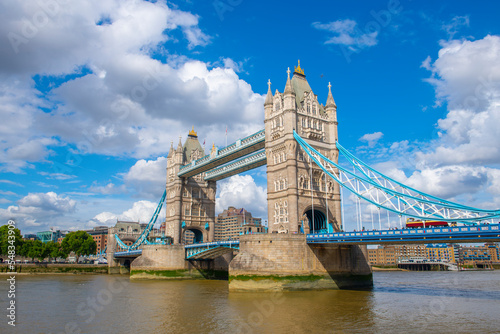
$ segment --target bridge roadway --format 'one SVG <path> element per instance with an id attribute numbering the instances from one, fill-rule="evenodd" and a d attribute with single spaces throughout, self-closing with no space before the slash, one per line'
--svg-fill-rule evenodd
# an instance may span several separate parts
<path id="1" fill-rule="evenodd" d="M 453 227 L 427 228 L 392 230 L 368 231 L 341 232 L 337 233 L 307 234 L 307 243 L 324 243 L 347 244 L 362 244 L 366 245 L 373 244 L 399 244 L 422 243 L 470 243 L 487 242 L 491 241 L 496 242 L 500 241 L 500 224 L 490 224 L 486 225 L 461 226 Z"/>
<path id="2" fill-rule="evenodd" d="M 230 145 L 206 156 L 191 162 L 191 163 L 181 167 L 178 176 L 183 178 L 190 177 L 215 168 L 232 161 L 263 149 L 265 146 L 265 134 L 264 130 L 260 130 L 260 131 L 242 139 L 238 140 Z M 265 164 L 265 159 L 264 161 L 261 165 Z M 251 168 L 255 168 L 259 166 L 254 166 Z"/>
<path id="3" fill-rule="evenodd" d="M 491 224 L 487 225 L 462 226 L 452 227 L 412 229 L 348 232 L 308 234 L 306 237 L 307 243 L 361 244 L 369 245 L 382 244 L 440 243 L 460 243 L 496 242 L 500 241 L 500 224 Z M 233 249 L 239 249 L 239 240 L 215 242 L 186 245 L 186 259 L 200 260 L 207 259 L 212 259 L 225 253 Z M 133 258 L 142 255 L 142 249 L 132 251 L 114 252 L 115 258 Z"/>

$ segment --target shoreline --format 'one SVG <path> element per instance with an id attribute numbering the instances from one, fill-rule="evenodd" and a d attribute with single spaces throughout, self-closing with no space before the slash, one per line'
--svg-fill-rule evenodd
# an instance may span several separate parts
<path id="1" fill-rule="evenodd" d="M 393 267 L 389 268 L 379 267 L 372 266 L 372 271 L 411 271 L 406 269 Z"/>
<path id="2" fill-rule="evenodd" d="M 8 264 L 4 264 L 0 265 L 0 276 L 14 275 L 28 275 L 49 274 L 78 275 L 101 274 L 108 274 L 108 264 L 101 264 L 97 265 L 93 264 L 39 264 L 28 263 L 30 264 L 16 264 L 14 269 L 10 269 Z"/>

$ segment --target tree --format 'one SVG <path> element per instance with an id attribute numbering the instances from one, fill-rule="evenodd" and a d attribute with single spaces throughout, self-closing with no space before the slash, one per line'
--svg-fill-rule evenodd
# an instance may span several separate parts
<path id="1" fill-rule="evenodd" d="M 66 235 L 61 244 L 63 252 L 68 254 L 72 251 L 79 257 L 82 255 L 88 255 L 95 254 L 97 246 L 95 240 L 87 232 L 83 231 L 77 231 L 75 232 L 71 232 Z"/>
<path id="2" fill-rule="evenodd" d="M 6 224 L 0 227 L 0 254 L 7 255 L 8 253 L 8 246 L 15 246 L 15 254 L 20 254 L 19 251 L 21 248 L 23 243 L 23 239 L 21 235 L 20 230 L 16 228 L 12 229 L 14 231 L 9 234 L 9 226 L 10 225 Z M 9 235 L 14 236 L 14 239 L 11 238 L 9 243 Z"/>
<path id="3" fill-rule="evenodd" d="M 50 259 L 54 259 L 54 261 L 57 257 L 61 257 L 66 258 L 67 254 L 62 251 L 62 245 L 56 242 L 50 241 L 43 245 L 43 253 L 44 257 L 48 257 L 50 261 Z"/>
<path id="4" fill-rule="evenodd" d="M 35 240 L 30 242 L 30 244 L 31 244 L 27 251 L 27 256 L 32 258 L 33 261 L 34 259 L 35 258 L 39 258 L 37 259 L 42 260 L 44 259 L 43 252 L 43 243 L 39 240 Z"/>

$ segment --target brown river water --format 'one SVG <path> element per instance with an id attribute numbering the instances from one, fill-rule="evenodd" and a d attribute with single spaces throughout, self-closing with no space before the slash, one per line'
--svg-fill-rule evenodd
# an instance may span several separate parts
<path id="1" fill-rule="evenodd" d="M 9 286 L 6 280 L 7 276 L 0 276 L 0 303 L 3 314 L 0 318 L 0 333 L 428 333 L 500 333 L 500 271 L 476 272 L 374 272 L 374 289 L 367 291 L 303 291 L 280 293 L 228 293 L 228 281 L 131 281 L 125 276 L 97 275 L 45 275 L 16 277 L 16 327 L 8 325 Z"/>

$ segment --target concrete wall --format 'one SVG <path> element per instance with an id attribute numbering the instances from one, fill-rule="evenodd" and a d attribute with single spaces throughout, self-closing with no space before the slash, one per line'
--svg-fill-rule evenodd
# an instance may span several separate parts
<path id="1" fill-rule="evenodd" d="M 357 288 L 366 288 L 372 286 L 372 273 L 366 257 L 366 246 L 364 249 L 358 246 L 318 245 L 308 246 L 305 235 L 276 234 L 250 235 L 242 236 L 240 240 L 240 252 L 229 265 L 229 291 L 287 290 L 322 289 Z"/>

